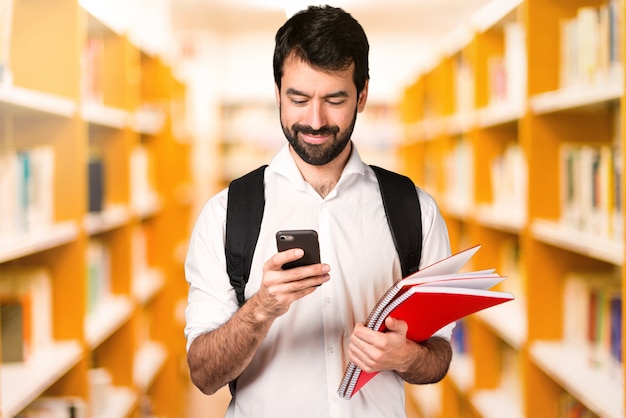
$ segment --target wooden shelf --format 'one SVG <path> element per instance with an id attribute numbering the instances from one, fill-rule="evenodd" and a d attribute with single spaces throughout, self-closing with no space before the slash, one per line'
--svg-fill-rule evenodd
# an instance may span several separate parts
<path id="1" fill-rule="evenodd" d="M 156 135 L 163 129 L 165 122 L 165 116 L 163 112 L 159 110 L 147 109 L 140 109 L 133 114 L 132 128 L 137 132 L 146 135 Z"/>
<path id="2" fill-rule="evenodd" d="M 491 2 L 457 29 L 440 49 L 436 60 L 406 87 L 400 104 L 405 137 L 399 152 L 405 173 L 435 198 L 446 221 L 453 253 L 476 243 L 483 246 L 473 259 L 471 269 L 495 267 L 500 274 L 511 277 L 497 288 L 514 292 L 516 301 L 481 311 L 468 320 L 462 335 L 468 353 L 454 358 L 448 376 L 442 383 L 442 409 L 434 417 L 469 416 L 540 416 L 569 408 L 588 409 L 603 417 L 624 416 L 624 362 L 614 366 L 615 380 L 586 366 L 586 355 L 557 341 L 567 333 L 562 308 L 571 304 L 570 278 L 579 277 L 582 294 L 586 286 L 611 298 L 612 308 L 626 292 L 625 249 L 622 227 L 626 219 L 623 209 L 623 167 L 626 156 L 624 129 L 626 125 L 625 70 L 621 52 L 625 42 L 623 2 L 610 0 L 504 0 Z M 597 320 L 623 327 L 612 311 L 589 308 L 589 322 Z M 622 292 L 595 279 L 601 274 L 617 276 Z M 607 358 L 621 349 L 613 336 Z M 590 159 L 578 163 L 576 149 Z M 593 47 L 586 41 L 599 40 Z M 564 29 L 576 24 L 576 31 Z M 577 51 L 574 58 L 567 51 Z M 414 396 L 414 403 L 424 403 Z"/>
<path id="3" fill-rule="evenodd" d="M 133 381 L 142 393 L 147 392 L 158 374 L 164 366 L 167 358 L 167 350 L 162 344 L 154 342 L 145 342 L 136 354 L 135 361 L 135 365 L 133 371 Z"/>
<path id="4" fill-rule="evenodd" d="M 138 217 L 142 219 L 146 219 L 155 215 L 162 209 L 163 204 L 161 198 L 157 195 L 153 194 L 145 197 L 146 199 L 136 202 L 132 203 L 133 211 Z"/>
<path id="5" fill-rule="evenodd" d="M 111 387 L 108 392 L 107 407 L 106 411 L 101 415 L 110 418 L 121 418 L 128 417 L 137 405 L 138 397 L 134 390 L 130 388 L 120 387 Z"/>
<path id="6" fill-rule="evenodd" d="M 85 216 L 84 223 L 84 228 L 89 235 L 95 235 L 115 229 L 128 224 L 132 215 L 128 207 L 123 205 L 116 205 L 98 213 L 90 213 Z"/>
<path id="7" fill-rule="evenodd" d="M 474 362 L 470 355 L 454 353 L 447 379 L 450 379 L 459 392 L 464 393 L 468 393 L 474 387 Z"/>
<path id="8" fill-rule="evenodd" d="M 493 307 L 494 308 L 478 312 L 476 315 L 489 326 L 505 341 L 512 347 L 518 350 L 522 349 L 527 337 L 526 309 L 517 300 L 512 302 Z"/>
<path id="9" fill-rule="evenodd" d="M 470 131 L 476 124 L 477 115 L 475 111 L 470 113 L 462 113 L 456 114 L 445 119 L 444 123 L 446 127 L 446 131 L 448 135 L 455 136 L 461 135 L 466 133 Z"/>
<path id="10" fill-rule="evenodd" d="M 523 4 L 523 0 L 502 0 L 498 1 L 487 3 L 484 7 L 477 11 L 470 19 L 470 24 L 479 32 L 483 32 L 499 24 L 505 15 L 506 16 L 515 11 L 516 8 Z"/>
<path id="11" fill-rule="evenodd" d="M 69 118 L 75 115 L 78 107 L 76 102 L 73 99 L 49 93 L 21 87 L 6 85 L 0 85 L 0 111 L 8 109 L 16 113 L 24 115 L 33 112 Z"/>
<path id="12" fill-rule="evenodd" d="M 0 239 L 0 263 L 37 253 L 69 243 L 77 239 L 79 232 L 79 228 L 77 223 L 73 221 L 67 221 L 51 225 L 48 227 L 38 229 L 34 231 L 10 237 Z"/>
<path id="13" fill-rule="evenodd" d="M 482 128 L 487 128 L 516 123 L 523 117 L 525 110 L 523 106 L 512 103 L 500 103 L 498 104 L 483 108 L 477 111 L 477 125 Z"/>
<path id="14" fill-rule="evenodd" d="M 408 396 L 416 400 L 420 410 L 421 416 L 428 417 L 433 417 L 438 416 L 441 412 L 441 387 L 438 385 L 409 385 L 405 385 Z"/>
<path id="15" fill-rule="evenodd" d="M 541 219 L 532 220 L 531 229 L 534 237 L 541 241 L 582 255 L 611 263 L 617 265 L 622 265 L 624 260 L 624 247 L 623 243 L 612 240 L 599 237 L 595 235 L 576 230 L 560 223 Z"/>
<path id="16" fill-rule="evenodd" d="M 0 369 L 0 398 L 2 402 L 0 409 L 0 416 L 7 417 L 13 417 L 40 395 L 79 362 L 83 355 L 81 346 L 78 341 L 67 341 L 65 342 L 56 342 L 49 347 L 36 353 L 28 362 L 11 364 L 4 363 Z"/>
<path id="17" fill-rule="evenodd" d="M 501 209 L 490 205 L 481 205 L 476 208 L 474 217 L 479 223 L 487 227 L 514 234 L 519 234 L 526 223 L 526 217 L 518 213 L 519 211 Z"/>
<path id="18" fill-rule="evenodd" d="M 126 322 L 130 319 L 133 312 L 133 304 L 130 298 L 125 296 L 112 296 L 102 301 L 96 308 L 95 312 L 88 315 L 85 321 L 85 339 L 88 346 L 92 349 L 96 348 L 110 336 Z"/>
<path id="19" fill-rule="evenodd" d="M 598 415 L 613 418 L 624 417 L 624 385 L 621 370 L 615 370 L 616 376 L 611 377 L 607 371 L 588 366 L 589 362 L 589 351 L 584 347 L 577 347 L 557 342 L 549 342 L 537 341 L 530 346 L 530 354 L 534 362 L 556 381 Z"/>
<path id="20" fill-rule="evenodd" d="M 520 401 L 517 400 L 510 394 L 502 390 L 497 389 L 495 390 L 479 390 L 472 394 L 471 401 L 473 406 L 480 414 L 484 418 L 497 418 L 502 417 L 504 411 L 506 411 L 506 416 L 512 418 L 523 418 L 526 416 L 523 411 Z"/>
<path id="21" fill-rule="evenodd" d="M 178 371 L 179 352 L 184 350 L 183 331 L 178 316 L 179 302 L 185 299 L 185 286 L 178 284 L 184 261 L 177 252 L 189 238 L 191 227 L 190 185 L 194 182 L 190 161 L 192 142 L 181 141 L 187 103 L 185 83 L 175 77 L 176 69 L 156 52 L 161 32 L 153 40 L 132 28 L 142 9 L 130 4 L 122 6 L 92 0 L 54 0 L 46 1 L 12 1 L 11 23 L 7 43 L 8 60 L 0 59 L 9 76 L 0 83 L 0 147 L 15 180 L 24 180 L 18 191 L 7 181 L 2 184 L 3 200 L 15 195 L 15 202 L 0 203 L 0 216 L 9 220 L 0 229 L 0 271 L 39 271 L 43 279 L 28 286 L 33 295 L 49 298 L 49 308 L 33 309 L 34 331 L 44 327 L 42 317 L 53 339 L 62 340 L 24 365 L 0 364 L 0 417 L 14 416 L 41 395 L 78 399 L 89 410 L 95 403 L 90 388 L 90 370 L 99 369 L 112 384 L 106 417 L 129 417 L 139 415 L 145 401 L 154 416 L 183 416 L 181 399 L 187 381 Z M 99 212 L 89 212 L 90 198 L 98 197 L 104 209 Z M 18 196 L 30 196 L 33 189 L 35 199 L 17 202 Z M 142 24 L 156 18 L 142 15 Z M 19 224 L 24 232 L 11 235 Z M 13 207 L 19 208 L 20 220 L 15 216 Z M 17 170 L 21 164 L 34 170 Z M 146 337 L 151 344 L 140 346 Z M 142 377 L 134 383 L 134 373 Z"/>
<path id="22" fill-rule="evenodd" d="M 82 104 L 81 111 L 81 117 L 86 121 L 93 124 L 116 129 L 123 129 L 128 126 L 129 126 L 131 117 L 129 113 L 124 110 L 92 103 Z"/>
<path id="23" fill-rule="evenodd" d="M 582 85 L 544 93 L 533 96 L 530 100 L 530 108 L 536 114 L 542 114 L 572 110 L 600 105 L 604 105 L 608 102 L 616 102 L 620 100 L 624 93 L 624 89 L 622 80 L 618 80 L 604 84 L 592 85 Z"/>
<path id="24" fill-rule="evenodd" d="M 165 283 L 164 275 L 157 269 L 150 269 L 135 276 L 132 283 L 132 293 L 135 298 L 141 305 L 145 305 L 154 298 L 157 294 L 163 290 Z"/>

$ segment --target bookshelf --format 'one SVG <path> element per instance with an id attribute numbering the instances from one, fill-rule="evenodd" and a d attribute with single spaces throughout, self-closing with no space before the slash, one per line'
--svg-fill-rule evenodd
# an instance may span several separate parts
<path id="1" fill-rule="evenodd" d="M 442 45 L 439 57 L 406 88 L 401 105 L 405 142 L 399 147 L 404 171 L 436 198 L 448 224 L 453 250 L 480 243 L 483 249 L 473 258 L 473 269 L 498 263 L 498 272 L 509 277 L 502 285 L 517 295 L 515 302 L 464 319 L 449 376 L 439 385 L 437 408 L 425 400 L 420 387 L 407 389 L 408 397 L 426 417 L 496 417 L 506 410 L 508 416 L 544 416 L 565 417 L 574 412 L 604 417 L 624 417 L 623 312 L 620 305 L 624 294 L 624 229 L 622 165 L 624 154 L 622 126 L 624 121 L 624 5 L 622 1 L 570 0 L 495 0 L 463 25 L 470 28 L 470 36 L 456 37 L 456 45 Z"/>
<path id="2" fill-rule="evenodd" d="M 0 206 L 0 225 L 0 300 L 4 305 L 18 300 L 20 315 L 9 319 L 18 322 L 28 338 L 17 343 L 22 359 L 0 363 L 0 417 L 13 417 L 32 404 L 61 399 L 67 403 L 79 402 L 107 417 L 182 416 L 184 342 L 178 307 L 185 296 L 182 253 L 189 234 L 192 198 L 190 164 L 191 143 L 184 125 L 186 84 L 177 78 L 171 64 L 163 57 L 143 48 L 114 18 L 116 13 L 100 13 L 94 2 L 69 0 L 0 0 L 0 70 L 0 193 L 3 197 Z M 47 335 L 42 325 L 46 319 L 52 323 Z M 29 302 L 36 300 L 48 301 L 43 304 Z"/>

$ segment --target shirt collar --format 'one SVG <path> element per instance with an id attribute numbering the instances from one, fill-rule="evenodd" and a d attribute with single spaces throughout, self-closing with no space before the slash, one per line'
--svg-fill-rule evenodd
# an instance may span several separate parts
<path id="1" fill-rule="evenodd" d="M 286 142 L 278 151 L 271 160 L 268 167 L 273 171 L 287 178 L 297 187 L 304 190 L 306 187 L 306 183 L 301 174 L 289 150 L 289 144 Z M 352 151 L 349 159 L 341 175 L 340 182 L 350 175 L 357 174 L 363 175 L 365 172 L 365 168 L 354 142 L 352 142 Z"/>

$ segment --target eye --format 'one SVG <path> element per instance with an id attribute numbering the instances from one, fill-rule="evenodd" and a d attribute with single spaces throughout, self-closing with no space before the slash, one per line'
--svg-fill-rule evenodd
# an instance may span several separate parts
<path id="1" fill-rule="evenodd" d="M 346 100 L 329 100 L 327 101 L 330 105 L 335 106 L 339 106 L 346 102 L 344 101 Z"/>
<path id="2" fill-rule="evenodd" d="M 290 100 L 294 105 L 303 105 L 307 103 L 308 101 L 307 99 L 301 98 L 297 98 L 291 97 Z"/>

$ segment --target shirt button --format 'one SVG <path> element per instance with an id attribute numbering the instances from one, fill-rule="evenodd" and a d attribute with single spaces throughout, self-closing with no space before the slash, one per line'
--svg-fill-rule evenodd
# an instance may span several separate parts
<path id="1" fill-rule="evenodd" d="M 328 353 L 330 354 L 334 354 L 335 350 L 334 347 L 330 346 L 329 346 L 327 350 Z"/>
<path id="2" fill-rule="evenodd" d="M 325 296 L 324 303 L 327 305 L 331 304 L 332 300 L 332 298 L 327 296 L 326 298 Z"/>

